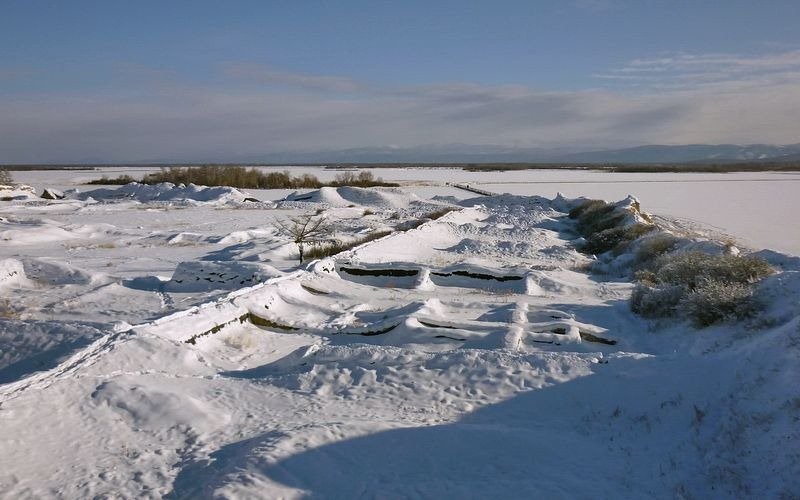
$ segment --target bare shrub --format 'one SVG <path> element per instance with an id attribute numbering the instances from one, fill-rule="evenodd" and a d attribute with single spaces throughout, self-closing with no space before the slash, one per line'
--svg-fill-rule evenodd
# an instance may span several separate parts
<path id="1" fill-rule="evenodd" d="M 671 233 L 661 231 L 641 239 L 637 246 L 635 254 L 636 260 L 639 264 L 646 264 L 651 262 L 660 256 L 674 249 L 681 239 Z"/>
<path id="2" fill-rule="evenodd" d="M 577 220 L 576 228 L 579 234 L 585 238 L 586 242 L 579 249 L 585 253 L 600 254 L 613 250 L 621 252 L 627 249 L 629 243 L 656 229 L 656 225 L 640 223 L 625 225 L 626 220 L 630 215 L 627 210 L 601 200 L 586 200 L 572 209 L 569 213 L 569 217 Z M 632 210 L 639 212 L 638 202 L 634 202 Z"/>
<path id="3" fill-rule="evenodd" d="M 720 321 L 751 317 L 757 313 L 761 305 L 754 297 L 755 282 L 775 272 L 764 259 L 750 256 L 712 255 L 699 252 L 661 254 L 651 262 L 651 266 L 636 273 L 638 284 L 632 293 L 630 303 L 632 311 L 646 317 L 668 317 L 684 314 L 698 327 L 705 327 Z"/>
<path id="4" fill-rule="evenodd" d="M 581 235 L 585 237 L 589 237 L 594 234 L 616 227 L 622 224 L 627 214 L 621 211 L 616 210 L 615 205 L 607 203 L 601 200 L 589 200 L 570 211 L 569 218 L 574 218 L 578 220 L 577 228 Z"/>
<path id="5" fill-rule="evenodd" d="M 8 185 L 13 184 L 13 179 L 11 174 L 9 170 L 6 169 L 0 168 L 0 184 L 4 184 Z"/>
<path id="6" fill-rule="evenodd" d="M 705 327 L 721 321 L 734 319 L 739 320 L 754 316 L 759 310 L 761 305 L 754 297 L 753 287 L 747 284 L 707 280 L 701 283 L 684 297 L 681 304 L 683 309 L 697 327 Z"/>
<path id="7" fill-rule="evenodd" d="M 92 185 L 124 185 L 137 181 L 132 176 L 128 175 L 121 175 L 116 178 L 110 178 L 104 175 L 99 179 L 89 181 L 85 184 Z"/>
<path id="8" fill-rule="evenodd" d="M 310 260 L 333 256 L 344 251 L 349 250 L 365 243 L 379 239 L 392 233 L 392 231 L 386 230 L 376 231 L 360 238 L 347 242 L 331 242 L 314 245 L 305 253 L 305 257 Z"/>
<path id="9" fill-rule="evenodd" d="M 644 317 L 650 318 L 669 317 L 675 315 L 681 302 L 687 293 L 686 287 L 682 285 L 669 285 L 661 287 L 650 286 L 646 284 L 640 283 L 634 289 L 631 296 L 630 303 L 632 311 Z"/>
<path id="10" fill-rule="evenodd" d="M 315 176 L 308 174 L 294 177 L 287 171 L 265 173 L 255 168 L 249 168 L 234 166 L 207 165 L 198 167 L 172 167 L 168 169 L 163 169 L 159 172 L 146 175 L 142 180 L 143 183 L 152 184 L 163 182 L 170 182 L 176 184 L 186 184 L 190 183 L 211 186 L 223 186 L 256 189 L 283 189 L 318 188 L 323 185 Z"/>
<path id="11" fill-rule="evenodd" d="M 590 234 L 581 250 L 588 253 L 597 254 L 603 253 L 617 248 L 622 244 L 632 241 L 655 229 L 655 226 L 646 224 L 635 224 L 630 226 L 614 227 Z"/>
<path id="12" fill-rule="evenodd" d="M 315 216 L 314 214 L 309 214 L 290 218 L 286 221 L 277 221 L 277 225 L 282 232 L 289 236 L 298 247 L 299 253 L 299 260 L 301 264 L 304 259 L 304 250 L 306 245 L 319 243 L 329 238 L 332 228 L 324 217 Z"/>
<path id="13" fill-rule="evenodd" d="M 588 211 L 595 210 L 609 205 L 605 201 L 592 199 L 593 200 L 587 200 L 581 203 L 572 209 L 570 211 L 568 215 L 571 219 L 576 219 Z"/>
<path id="14" fill-rule="evenodd" d="M 21 315 L 20 313 L 20 309 L 13 304 L 10 300 L 6 298 L 2 298 L 0 301 L 0 318 L 9 319 L 20 319 Z"/>
<path id="15" fill-rule="evenodd" d="M 686 252 L 682 253 L 663 255 L 657 259 L 654 268 L 660 283 L 684 284 L 693 289 L 701 282 L 712 281 L 747 284 L 755 282 L 773 273 L 773 268 L 761 258 L 748 256 L 712 255 L 700 252 Z"/>
<path id="16" fill-rule="evenodd" d="M 440 218 L 445 215 L 459 209 L 452 207 L 444 207 L 444 208 L 428 213 L 423 217 L 431 220 L 435 220 Z"/>
<path id="17" fill-rule="evenodd" d="M 293 176 L 287 171 L 272 172 L 266 173 L 256 168 L 247 168 L 240 166 L 216 165 L 205 165 L 194 167 L 176 167 L 164 168 L 157 172 L 148 174 L 138 181 L 144 184 L 155 184 L 165 182 L 176 184 L 193 184 L 209 186 L 223 186 L 253 189 L 316 189 L 327 185 L 332 186 L 356 186 L 361 187 L 384 186 L 397 186 L 397 184 L 383 182 L 380 178 L 375 179 L 370 172 L 361 172 L 357 175 L 349 172 L 337 176 L 336 180 L 327 184 L 320 181 L 316 176 L 309 174 Z M 97 180 L 90 181 L 86 184 L 126 184 L 137 180 L 127 175 L 123 175 L 112 179 L 105 176 Z"/>
<path id="18" fill-rule="evenodd" d="M 399 184 L 384 182 L 381 177 L 375 178 L 372 172 L 366 171 L 361 171 L 357 174 L 353 172 L 342 172 L 336 175 L 334 179 L 329 185 L 336 187 L 343 186 L 368 187 L 397 187 Z"/>

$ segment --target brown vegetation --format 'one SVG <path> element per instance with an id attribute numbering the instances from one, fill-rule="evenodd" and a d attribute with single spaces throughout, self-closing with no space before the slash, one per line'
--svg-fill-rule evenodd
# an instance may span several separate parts
<path id="1" fill-rule="evenodd" d="M 654 318 L 674 316 L 680 314 L 686 315 L 696 326 L 703 327 L 729 319 L 743 319 L 754 315 L 761 308 L 754 296 L 755 283 L 774 272 L 773 268 L 763 259 L 751 256 L 713 255 L 700 252 L 668 253 L 657 257 L 643 270 L 636 273 L 638 284 L 631 297 L 631 309 L 642 316 Z"/>
<path id="2" fill-rule="evenodd" d="M 116 178 L 109 178 L 105 176 L 100 179 L 91 181 L 86 184 L 119 185 L 135 182 L 146 184 L 155 184 L 165 182 L 176 184 L 193 184 L 209 186 L 223 186 L 253 189 L 293 189 L 308 188 L 313 189 L 325 186 L 388 187 L 396 187 L 397 184 L 384 182 L 381 178 L 375 178 L 371 172 L 363 171 L 358 173 L 346 172 L 337 175 L 331 183 L 322 183 L 315 175 L 305 174 L 293 177 L 288 171 L 270 172 L 266 173 L 256 168 L 248 168 L 237 166 L 226 166 L 211 165 L 196 167 L 173 167 L 145 175 L 139 181 L 128 175 L 123 175 Z"/>

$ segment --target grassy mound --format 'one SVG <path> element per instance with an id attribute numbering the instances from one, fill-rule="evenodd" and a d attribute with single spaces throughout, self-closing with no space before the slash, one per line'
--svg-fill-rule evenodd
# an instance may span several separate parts
<path id="1" fill-rule="evenodd" d="M 638 202 L 632 201 L 629 206 L 608 203 L 602 200 L 586 200 L 569 211 L 569 218 L 577 220 L 576 227 L 579 234 L 585 239 L 585 243 L 578 249 L 583 252 L 593 254 L 600 254 L 614 250 L 620 250 L 627 244 L 654 230 L 656 226 L 649 222 L 649 217 L 641 212 Z"/>

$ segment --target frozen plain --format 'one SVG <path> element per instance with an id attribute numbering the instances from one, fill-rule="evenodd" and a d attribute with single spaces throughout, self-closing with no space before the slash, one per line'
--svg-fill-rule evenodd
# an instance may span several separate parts
<path id="1" fill-rule="evenodd" d="M 387 181 L 408 176 L 403 191 L 323 190 L 307 201 L 249 207 L 234 200 L 88 203 L 81 200 L 2 207 L 4 245 L 0 258 L 16 276 L 0 285 L 11 302 L 0 329 L 5 350 L 0 368 L 1 489 L 8 498 L 114 496 L 129 497 L 324 498 L 649 497 L 791 497 L 798 493 L 799 352 L 798 259 L 775 256 L 783 271 L 766 286 L 776 299 L 767 312 L 770 326 L 724 325 L 697 332 L 682 324 L 653 325 L 632 315 L 626 305 L 631 283 L 581 273 L 586 257 L 574 251 L 567 238 L 566 201 L 552 200 L 556 193 L 613 199 L 648 189 L 644 183 L 624 185 L 555 178 L 518 179 L 521 174 L 470 174 L 458 171 L 379 171 Z M 466 201 L 460 210 L 407 232 L 400 232 L 333 258 L 297 269 L 293 247 L 274 230 L 274 219 L 322 208 L 339 222 L 346 237 L 408 221 L 456 199 L 426 200 L 435 195 L 465 198 L 471 195 L 440 184 L 444 181 L 475 182 L 488 177 L 487 190 L 543 195 L 551 199 L 507 196 Z M 62 181 L 38 172 L 16 176 L 38 187 L 70 188 L 75 176 L 96 177 L 96 172 L 70 172 Z M 679 216 L 712 224 L 736 236 L 734 219 L 721 225 L 705 216 L 721 202 L 707 203 Z M 686 186 L 666 195 L 666 183 L 653 183 L 651 204 L 665 203 L 693 189 Z M 216 278 L 229 271 L 264 282 L 251 286 Z M 721 198 L 736 184 L 711 176 Z M 261 200 L 282 199 L 287 192 L 250 192 Z M 519 279 L 485 281 L 480 275 Z M 798 186 L 796 176 L 779 186 Z M 642 207 L 656 213 L 644 195 Z"/>
<path id="2" fill-rule="evenodd" d="M 800 229 L 773 221 L 788 221 L 800 216 L 800 173 L 775 172 L 706 174 L 702 173 L 665 173 L 661 174 L 639 173 L 610 173 L 591 171 L 557 170 L 490 172 L 471 172 L 449 168 L 421 169 L 386 168 L 371 170 L 374 174 L 387 180 L 406 184 L 406 188 L 425 197 L 438 194 L 465 198 L 470 194 L 444 187 L 445 182 L 470 183 L 494 192 L 553 197 L 559 192 L 568 197 L 584 197 L 614 200 L 633 194 L 653 213 L 698 223 L 733 237 L 742 245 L 756 249 L 767 248 L 800 256 Z M 81 182 L 98 178 L 104 174 L 115 177 L 124 173 L 137 178 L 149 170 L 145 168 L 109 168 L 102 171 L 66 172 L 18 172 L 16 176 L 20 182 L 25 182 L 37 187 L 59 187 L 63 189 L 79 187 Z M 289 167 L 294 174 L 310 173 L 323 180 L 331 180 L 338 171 L 314 167 Z M 261 198 L 271 199 L 285 196 L 285 190 L 260 194 Z M 266 170 L 284 170 L 284 167 L 262 167 Z"/>

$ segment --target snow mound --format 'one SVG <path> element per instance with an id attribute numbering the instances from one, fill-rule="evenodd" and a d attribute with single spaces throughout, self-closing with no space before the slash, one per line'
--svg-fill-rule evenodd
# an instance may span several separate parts
<path id="1" fill-rule="evenodd" d="M 524 241 L 499 241 L 495 243 L 469 238 L 465 238 L 452 247 L 445 249 L 448 251 L 460 254 L 492 254 L 507 255 L 519 257 L 529 257 L 534 256 L 541 250 L 536 246 Z"/>
<path id="2" fill-rule="evenodd" d="M 51 321 L 23 321 L 0 318 L 0 353 L 0 385 L 15 381 L 34 372 L 53 368 L 77 350 L 86 346 L 96 339 L 102 337 L 104 333 L 97 325 L 82 323 L 70 323 Z"/>
<path id="3" fill-rule="evenodd" d="M 162 387 L 154 388 L 141 384 L 113 380 L 100 383 L 91 396 L 96 405 L 106 405 L 115 413 L 134 428 L 163 432 L 174 427 L 190 428 L 201 432 L 207 428 L 213 428 L 227 420 L 227 415 L 221 414 L 207 404 L 183 394 L 166 390 Z"/>
<path id="4" fill-rule="evenodd" d="M 54 261 L 36 258 L 38 259 L 23 259 L 25 273 L 27 277 L 40 283 L 44 283 L 55 286 L 70 285 L 84 285 L 89 284 L 101 277 L 101 274 L 94 274 L 64 262 Z"/>
<path id="5" fill-rule="evenodd" d="M 219 204 L 234 203 L 243 203 L 249 196 L 236 188 L 217 186 L 213 187 L 199 186 L 192 184 L 186 185 L 182 184 L 162 183 L 151 185 L 133 182 L 115 189 L 103 188 L 82 192 L 75 190 L 64 193 L 66 197 L 84 200 L 112 201 L 131 200 L 143 203 L 152 202 L 190 202 Z"/>
<path id="6" fill-rule="evenodd" d="M 335 207 L 346 207 L 351 205 L 390 208 L 406 208 L 413 202 L 422 201 L 419 197 L 411 193 L 405 192 L 397 188 L 324 187 L 317 190 L 303 193 L 297 192 L 291 194 L 286 197 L 286 201 L 295 202 L 299 201 L 313 203 L 320 203 Z"/>
<path id="7" fill-rule="evenodd" d="M 35 189 L 33 187 L 26 185 L 18 185 L 0 184 L 0 201 L 12 201 L 33 199 L 37 198 Z"/>
<path id="8" fill-rule="evenodd" d="M 274 228 L 265 228 L 263 229 L 253 229 L 242 231 L 234 231 L 219 239 L 216 243 L 229 245 L 230 244 L 244 243 L 251 240 L 259 238 L 266 238 L 275 235 L 278 231 Z"/>

